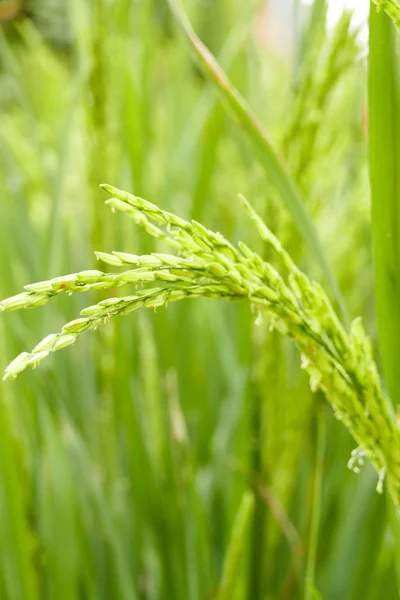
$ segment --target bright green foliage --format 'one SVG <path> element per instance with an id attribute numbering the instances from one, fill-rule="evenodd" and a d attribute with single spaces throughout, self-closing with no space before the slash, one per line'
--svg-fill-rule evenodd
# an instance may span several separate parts
<path id="1" fill-rule="evenodd" d="M 220 584 L 216 596 L 216 600 L 228 600 L 239 596 L 241 591 L 237 584 L 238 574 L 238 569 L 240 568 L 241 554 L 246 545 L 246 535 L 248 532 L 249 524 L 254 508 L 254 499 L 253 495 L 247 492 L 243 497 L 233 524 L 232 532 L 224 563 Z"/>
<path id="2" fill-rule="evenodd" d="M 229 80 L 212 55 L 196 35 L 186 17 L 178 0 L 169 0 L 172 9 L 210 79 L 214 82 L 233 111 L 241 125 L 254 145 L 255 151 L 269 178 L 292 214 L 294 221 L 319 262 L 338 302 L 344 310 L 342 299 L 322 244 L 305 207 L 304 202 L 294 180 L 290 176 L 276 151 L 271 144 L 265 131 L 245 101 Z"/>
<path id="3" fill-rule="evenodd" d="M 326 32 L 326 6 L 321 15 L 317 13 L 318 21 L 310 24 L 315 30 L 310 31 L 310 44 L 305 53 L 296 91 L 294 109 L 288 116 L 288 122 L 282 144 L 283 149 L 295 178 L 303 192 L 310 202 L 309 196 L 312 191 L 312 177 L 309 172 L 311 167 L 318 158 L 318 153 L 316 147 L 317 137 L 320 130 L 326 108 L 329 104 L 329 100 L 341 78 L 354 63 L 360 51 L 357 39 L 357 31 L 351 31 L 351 12 L 343 12 L 342 16 L 331 39 L 327 39 Z M 313 10 L 318 11 L 318 2 Z"/>
<path id="4" fill-rule="evenodd" d="M 369 91 L 369 152 L 372 206 L 372 222 L 374 249 L 375 288 L 381 353 L 386 382 L 392 401 L 396 406 L 400 401 L 400 385 L 397 357 L 400 347 L 400 278 L 398 266 L 400 259 L 400 148 L 398 142 L 400 135 L 400 74 L 396 44 L 396 32 L 387 16 L 371 9 L 370 20 Z M 380 93 L 385 88 L 385 94 Z"/>
<path id="5" fill-rule="evenodd" d="M 60 291 L 71 293 L 95 289 L 101 289 L 133 283 L 165 282 L 165 286 L 139 292 L 133 296 L 108 298 L 81 311 L 81 317 L 66 324 L 60 333 L 49 335 L 29 353 L 21 353 L 6 369 L 5 379 L 13 378 L 28 366 L 35 366 L 49 354 L 73 343 L 85 331 L 95 329 L 103 323 L 142 307 L 156 309 L 173 301 L 203 297 L 233 300 L 246 299 L 261 316 L 264 311 L 272 320 L 272 327 L 294 339 L 302 354 L 302 366 L 309 372 L 312 391 L 322 390 L 333 406 L 336 416 L 349 430 L 359 445 L 354 460 L 367 456 L 379 474 L 378 488 L 381 492 L 385 476 L 395 504 L 400 508 L 400 468 L 397 459 L 400 437 L 382 393 L 369 342 L 358 319 L 354 322 L 349 337 L 345 333 L 321 287 L 299 271 L 277 240 L 244 198 L 245 207 L 263 240 L 276 254 L 288 272 L 286 282 L 273 267 L 240 241 L 238 250 L 220 234 L 209 231 L 196 221 L 188 222 L 142 199 L 108 185 L 102 186 L 114 196 L 108 203 L 133 219 L 154 237 L 170 243 L 180 251 L 181 257 L 159 254 L 140 257 L 116 252 L 110 255 L 98 253 L 98 258 L 109 264 L 134 264 L 137 268 L 115 275 L 109 275 L 96 271 L 89 271 L 27 286 L 28 291 L 0 303 L 1 310 L 28 308 L 42 304 Z M 151 222 L 166 226 L 164 231 Z"/>
<path id="6" fill-rule="evenodd" d="M 32 310 L 4 310 L 0 316 L 0 362 L 2 366 L 68 321 L 70 329 L 56 343 L 78 342 L 0 386 L 0 599 L 43 600 L 213 600 L 220 593 L 241 600 L 332 598 L 397 599 L 398 528 L 377 488 L 394 488 L 395 466 L 388 464 L 389 477 L 383 477 L 397 431 L 374 374 L 361 368 L 374 365 L 358 334 L 317 305 L 300 311 L 298 277 L 312 287 L 312 301 L 327 297 L 311 280 L 321 281 L 329 294 L 319 252 L 311 250 L 316 233 L 351 318 L 360 314 L 379 360 L 376 312 L 373 303 L 373 270 L 367 147 L 367 75 L 366 54 L 344 14 L 333 31 L 326 25 L 324 0 L 317 0 L 313 9 L 291 2 L 298 10 L 274 43 L 274 28 L 263 1 L 219 0 L 204 2 L 182 0 L 193 30 L 215 59 L 211 65 L 226 74 L 235 103 L 218 87 L 211 69 L 194 61 L 182 31 L 163 0 L 70 0 L 26 0 L 27 11 L 16 20 L 0 23 L 0 298 L 13 297 L 27 282 L 47 280 L 10 301 L 8 307 L 51 301 Z M 289 304 L 277 314 L 258 297 L 251 304 L 241 284 L 255 286 L 242 271 L 253 254 L 252 270 L 267 268 L 302 315 L 301 331 L 292 326 L 289 332 L 303 347 L 311 332 L 317 336 L 315 361 L 344 393 L 331 395 L 333 412 L 320 389 L 314 394 L 292 338 L 270 329 L 271 321 L 287 329 Z M 152 200 L 164 212 L 208 225 L 207 236 L 220 230 L 238 255 L 221 258 L 234 266 L 235 280 L 220 261 L 180 250 L 188 235 L 173 239 L 176 228 L 141 216 L 128 201 L 115 200 L 116 215 L 104 210 L 100 180 Z M 153 304 L 194 284 L 198 285 L 194 302 L 172 302 L 155 310 L 140 310 L 123 318 L 110 318 L 110 298 L 135 297 L 129 307 Z M 255 232 L 236 198 L 243 193 L 307 277 L 285 265 L 285 258 Z M 365 440 L 383 431 L 385 455 L 370 450 L 374 470 L 346 428 L 333 416 L 341 402 L 352 407 L 350 427 Z M 365 396 L 384 416 L 375 430 L 361 411 Z M 91 309 L 101 318 L 97 331 L 80 336 L 85 323 L 93 324 Z M 372 393 L 351 387 L 347 374 L 369 383 Z M 317 328 L 317 319 L 332 317 L 328 337 Z M 302 204 L 292 212 L 288 184 Z M 40 351 L 47 356 L 57 338 L 49 337 Z M 258 276 L 256 289 L 273 290 L 265 281 Z M 334 352 L 335 360 L 318 344 L 323 341 Z M 313 233 L 304 235 L 304 212 Z M 200 281 L 195 259 L 207 272 Z M 221 292 L 240 301 L 221 302 Z M 255 140 L 254 114 L 261 125 Z M 122 206 L 142 227 L 121 213 Z"/>
<path id="7" fill-rule="evenodd" d="M 380 9 L 384 10 L 389 16 L 393 21 L 397 27 L 400 27 L 400 7 L 396 1 L 397 0 L 372 0 L 376 5 Z"/>

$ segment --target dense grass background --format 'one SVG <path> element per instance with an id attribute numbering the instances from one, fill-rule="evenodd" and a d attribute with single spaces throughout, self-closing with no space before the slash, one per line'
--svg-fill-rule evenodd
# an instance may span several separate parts
<path id="1" fill-rule="evenodd" d="M 0 598 L 8 599 L 256 600 L 301 598 L 354 599 L 396 598 L 396 546 L 387 524 L 385 498 L 375 493 L 376 478 L 367 464 L 357 476 L 346 467 L 354 443 L 320 396 L 311 394 L 296 351 L 242 305 L 207 300 L 135 314 L 84 338 L 34 371 L 0 387 Z M 16 294 L 26 283 L 96 266 L 93 251 L 118 249 L 137 253 L 152 251 L 154 243 L 118 214 L 111 217 L 98 184 L 105 181 L 132 191 L 160 205 L 264 251 L 236 201 L 239 191 L 251 200 L 303 269 L 324 282 L 319 258 L 288 210 L 246 127 L 241 126 L 196 63 L 164 0 L 72 0 L 68 3 L 31 1 L 20 18 L 1 22 L 0 33 L 0 297 Z M 367 73 L 364 51 L 349 28 L 350 17 L 345 13 L 334 31 L 325 30 L 326 3 L 319 0 L 308 11 L 297 2 L 292 48 L 271 45 L 271 17 L 262 1 L 219 0 L 193 2 L 184 3 L 196 32 L 218 58 L 231 79 L 264 125 L 323 244 L 351 318 L 360 315 L 375 340 L 366 121 Z M 0 358 L 2 365 L 74 316 L 89 302 L 75 295 L 31 312 L 1 315 Z"/>

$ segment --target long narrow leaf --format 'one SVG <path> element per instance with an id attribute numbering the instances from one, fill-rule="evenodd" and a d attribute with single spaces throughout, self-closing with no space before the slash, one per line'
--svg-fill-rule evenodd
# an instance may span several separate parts
<path id="1" fill-rule="evenodd" d="M 369 86 L 369 136 L 370 176 L 372 199 L 372 221 L 374 252 L 375 292 L 380 348 L 386 384 L 393 403 L 397 405 L 400 400 L 400 380 L 398 376 L 398 358 L 400 347 L 400 157 L 399 139 L 400 127 L 400 109 L 399 76 L 395 44 L 396 31 L 389 18 L 383 12 L 379 13 L 371 4 L 370 19 Z"/>
<path id="2" fill-rule="evenodd" d="M 283 161 L 269 139 L 263 127 L 242 96 L 229 80 L 227 76 L 211 53 L 198 37 L 194 31 L 181 5 L 179 0 L 167 0 L 176 19 L 189 41 L 208 77 L 215 83 L 237 118 L 253 145 L 257 155 L 269 178 L 285 203 L 305 241 L 319 263 L 340 308 L 345 313 L 344 303 L 334 275 L 316 229 L 305 207 L 303 200 L 294 180 L 290 176 Z"/>

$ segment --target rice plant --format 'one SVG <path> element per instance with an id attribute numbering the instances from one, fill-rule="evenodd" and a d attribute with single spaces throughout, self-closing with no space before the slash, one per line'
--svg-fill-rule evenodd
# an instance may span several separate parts
<path id="1" fill-rule="evenodd" d="M 170 0 L 69 2 L 41 0 L 0 15 L 0 261 L 0 360 L 6 367 L 0 394 L 0 593 L 1 599 L 77 598 L 179 599 L 398 598 L 400 566 L 397 345 L 398 102 L 397 3 L 371 2 L 368 59 L 347 11 L 330 30 L 325 0 L 294 10 L 290 49 L 270 46 L 274 3 L 216 0 L 208 4 Z"/>

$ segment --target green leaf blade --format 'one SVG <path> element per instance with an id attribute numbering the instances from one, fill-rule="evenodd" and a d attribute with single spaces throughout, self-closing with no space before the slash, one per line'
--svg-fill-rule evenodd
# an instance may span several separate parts
<path id="1" fill-rule="evenodd" d="M 249 139 L 252 143 L 256 154 L 268 177 L 292 216 L 295 224 L 299 230 L 315 259 L 319 263 L 328 284 L 343 315 L 347 314 L 345 304 L 324 248 L 317 231 L 307 210 L 299 189 L 287 169 L 283 159 L 274 147 L 262 125 L 239 92 L 229 80 L 227 76 L 212 54 L 195 33 L 178 0 L 168 0 L 172 11 L 177 21 L 190 43 L 199 61 L 210 80 L 214 82 L 225 100 L 232 110 Z"/>
<path id="2" fill-rule="evenodd" d="M 399 146 L 400 120 L 400 95 L 398 65 L 396 53 L 396 32 L 388 16 L 379 12 L 371 4 L 370 17 L 370 44 L 368 85 L 369 107 L 369 162 L 372 203 L 372 223 L 374 254 L 375 295 L 380 348 L 386 384 L 393 403 L 397 405 L 400 400 L 400 380 L 398 376 L 398 355 L 400 347 L 400 197 L 400 150 Z"/>

